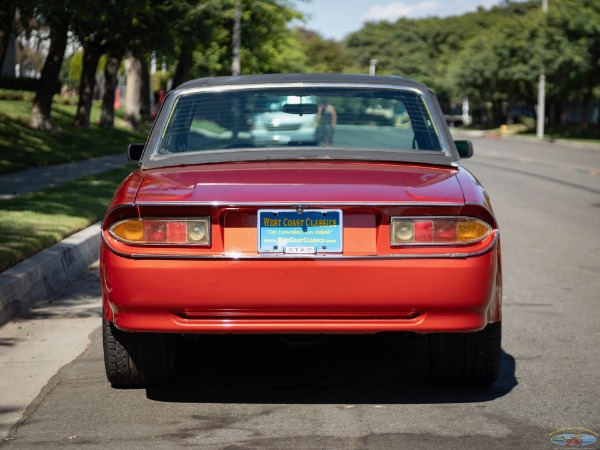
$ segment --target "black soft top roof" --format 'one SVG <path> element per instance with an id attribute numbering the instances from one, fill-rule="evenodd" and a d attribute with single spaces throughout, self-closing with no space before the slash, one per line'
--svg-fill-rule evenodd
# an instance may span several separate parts
<path id="1" fill-rule="evenodd" d="M 413 80 L 397 76 L 380 76 L 345 74 L 266 74 L 262 75 L 255 75 L 212 77 L 202 78 L 186 82 L 176 88 L 183 89 L 232 85 L 255 84 L 290 83 L 331 83 L 396 85 L 400 87 L 412 87 L 424 91 L 428 90 L 425 86 Z"/>

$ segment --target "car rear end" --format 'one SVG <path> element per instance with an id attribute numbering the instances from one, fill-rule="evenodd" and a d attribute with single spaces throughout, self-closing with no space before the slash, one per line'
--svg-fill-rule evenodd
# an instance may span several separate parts
<path id="1" fill-rule="evenodd" d="M 418 84 L 391 79 L 354 77 L 324 81 L 320 77 L 301 82 L 284 77 L 280 85 L 268 77 L 251 77 L 246 83 L 218 84 L 212 79 L 184 86 L 167 99 L 150 135 L 139 169 L 120 185 L 102 225 L 101 270 L 104 301 L 105 356 L 109 380 L 116 385 L 134 385 L 166 382 L 170 338 L 177 334 L 234 333 L 305 334 L 405 332 L 430 333 L 432 365 L 437 381 L 464 384 L 489 384 L 497 377 L 500 351 L 501 295 L 501 264 L 498 226 L 484 188 L 459 162 L 458 154 L 433 95 Z M 322 147 L 282 141 L 265 148 L 256 145 L 255 123 L 266 114 L 260 105 L 274 97 L 282 99 L 281 111 L 293 120 L 313 121 L 318 99 L 325 98 L 337 111 L 335 146 Z M 383 119 L 372 111 L 401 111 L 406 120 Z"/>

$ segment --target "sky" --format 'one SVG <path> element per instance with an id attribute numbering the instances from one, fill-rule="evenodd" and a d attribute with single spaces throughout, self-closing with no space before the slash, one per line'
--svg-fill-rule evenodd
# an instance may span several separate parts
<path id="1" fill-rule="evenodd" d="M 359 30 L 365 22 L 387 20 L 392 22 L 402 17 L 413 18 L 421 18 L 435 16 L 442 17 L 458 15 L 476 10 L 479 5 L 488 9 L 492 6 L 499 4 L 501 0 L 403 0 L 399 1 L 387 0 L 307 0 L 296 2 L 297 8 L 308 17 L 304 27 L 318 32 L 326 39 L 342 40 L 349 33 Z"/>

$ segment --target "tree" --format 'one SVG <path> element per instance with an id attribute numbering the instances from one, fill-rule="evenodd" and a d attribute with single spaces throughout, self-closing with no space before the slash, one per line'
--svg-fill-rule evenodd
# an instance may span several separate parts
<path id="1" fill-rule="evenodd" d="M 95 75 L 99 59 L 106 52 L 114 57 L 123 55 L 128 52 L 139 55 L 152 51 L 154 47 L 159 47 L 161 38 L 165 38 L 165 24 L 171 24 L 180 12 L 177 8 L 182 1 L 165 2 L 160 0 L 106 0 L 100 3 L 93 0 L 78 1 L 78 11 L 73 25 L 84 50 L 83 65 L 80 86 L 80 95 L 76 118 L 76 124 L 87 129 L 89 125 L 89 119 L 95 87 Z M 110 91 L 109 97 L 105 97 L 103 104 L 107 111 L 102 115 L 106 120 L 110 115 Z M 111 127 L 105 121 L 104 126 Z"/>
<path id="2" fill-rule="evenodd" d="M 115 111 L 114 105 L 117 86 L 117 78 L 121 57 L 116 51 L 108 55 L 104 69 L 105 87 L 102 104 L 101 114 L 99 124 L 103 129 L 113 129 L 114 125 Z"/>
<path id="3" fill-rule="evenodd" d="M 111 49 L 111 45 L 119 47 L 118 43 L 122 37 L 122 31 L 126 25 L 126 18 L 122 16 L 123 9 L 117 0 L 106 0 L 100 3 L 93 0 L 87 0 L 78 2 L 78 10 L 73 20 L 74 29 L 84 50 L 82 70 L 79 89 L 79 100 L 76 113 L 76 124 L 83 128 L 88 128 L 90 124 L 90 116 L 93 97 L 96 84 L 96 71 L 100 57 Z"/>
<path id="4" fill-rule="evenodd" d="M 242 60 L 241 74 L 289 72 L 297 72 L 302 70 L 303 65 L 302 53 L 295 39 L 295 35 L 288 25 L 294 19 L 298 20 L 303 17 L 287 0 L 241 0 L 242 8 Z M 228 22 L 227 30 L 233 30 L 233 17 L 227 16 Z M 232 52 L 228 51 L 224 58 L 229 60 Z"/>
<path id="5" fill-rule="evenodd" d="M 582 125 L 584 129 L 589 126 L 590 112 L 594 89 L 600 86 L 600 5 L 597 1 L 589 0 L 562 0 L 553 2 L 548 10 L 546 26 L 546 41 L 544 45 L 544 64 L 549 87 L 548 92 L 549 96 L 550 110 L 555 112 L 550 115 L 551 124 L 559 124 L 566 125 L 566 114 L 561 114 L 569 100 L 581 100 L 583 105 L 582 116 Z"/>
<path id="6" fill-rule="evenodd" d="M 6 3 L 4 7 L 0 8 L 0 72 L 1 72 L 6 55 L 8 51 L 9 42 L 14 29 L 15 17 L 17 7 L 16 6 L 16 2 L 11 1 Z"/>
<path id="7" fill-rule="evenodd" d="M 206 48 L 220 41 L 225 33 L 217 33 L 223 28 L 222 11 L 232 6 L 231 0 L 223 3 L 212 0 L 202 2 L 192 0 L 180 2 L 179 7 L 181 15 L 178 21 L 178 26 L 172 29 L 172 35 L 177 56 L 176 67 L 173 78 L 173 88 L 190 79 L 190 72 L 194 64 L 194 52 L 199 48 Z"/>
<path id="8" fill-rule="evenodd" d="M 142 69 L 142 65 L 139 59 L 135 58 L 133 55 L 129 55 L 125 60 L 125 69 L 127 80 L 127 84 L 125 108 L 125 115 L 127 120 L 136 128 L 138 127 L 141 108 L 141 101 Z"/>
<path id="9" fill-rule="evenodd" d="M 462 92 L 477 103 L 490 102 L 492 106 L 493 120 L 490 124 L 512 123 L 513 105 L 518 101 L 525 101 L 532 105 L 534 96 L 540 64 L 538 46 L 537 48 L 540 15 L 538 11 L 532 11 L 522 16 L 499 19 L 494 27 L 482 34 L 471 39 L 448 68 L 449 75 L 458 92 Z"/>
<path id="10" fill-rule="evenodd" d="M 354 62 L 354 70 L 366 73 L 370 59 L 378 59 L 377 74 L 393 74 L 415 79 L 432 88 L 446 109 L 452 101 L 468 96 L 480 102 L 492 102 L 497 120 L 501 120 L 502 103 L 508 104 L 519 99 L 530 100 L 532 81 L 539 71 L 535 58 L 539 4 L 535 1 L 523 2 L 505 1 L 489 10 L 480 8 L 475 12 L 456 17 L 416 19 L 401 18 L 394 23 L 385 21 L 368 23 L 360 30 L 347 38 L 346 45 L 349 59 Z"/>
<path id="11" fill-rule="evenodd" d="M 194 77 L 226 75 L 231 75 L 233 55 L 232 47 L 236 0 L 210 0 L 190 6 L 180 26 L 176 28 L 176 46 L 178 50 L 178 59 L 173 82 L 174 87 Z M 291 20 L 301 18 L 301 14 L 292 7 L 287 0 L 240 0 L 241 12 L 240 74 L 304 71 L 304 58 L 298 42 L 288 25 Z"/>
<path id="12" fill-rule="evenodd" d="M 128 77 L 125 106 L 127 119 L 134 127 L 138 127 L 140 116 L 147 120 L 151 115 L 151 84 L 149 66 L 152 54 L 172 53 L 174 40 L 171 32 L 165 33 L 165 24 L 177 24 L 184 13 L 185 7 L 189 3 L 185 0 L 172 0 L 168 2 L 161 0 L 136 0 L 126 2 L 122 5 L 124 16 L 129 17 L 130 22 L 124 33 L 126 44 L 113 50 L 114 54 L 119 50 L 127 55 L 126 66 L 137 69 L 126 71 L 132 78 Z M 105 96 L 103 107 L 109 109 L 114 101 L 114 96 L 110 97 Z M 129 92 L 136 89 L 136 93 Z M 173 26 L 169 30 L 177 27 Z"/>
<path id="13" fill-rule="evenodd" d="M 350 63 L 349 59 L 346 54 L 346 50 L 343 44 L 331 39 L 324 39 L 319 33 L 301 28 L 296 31 L 305 59 L 306 70 L 309 72 L 322 73 L 341 73 L 345 72 Z"/>
<path id="14" fill-rule="evenodd" d="M 40 2 L 37 12 L 44 26 L 50 28 L 50 45 L 41 74 L 40 80 L 33 104 L 29 124 L 33 128 L 48 131 L 54 131 L 51 114 L 53 98 L 60 90 L 60 72 L 67 44 L 69 27 L 71 16 L 70 2 L 66 1 L 57 6 L 54 2 Z"/>

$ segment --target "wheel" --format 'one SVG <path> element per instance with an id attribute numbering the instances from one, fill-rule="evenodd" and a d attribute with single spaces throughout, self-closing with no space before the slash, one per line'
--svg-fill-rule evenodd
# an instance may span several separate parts
<path id="1" fill-rule="evenodd" d="M 446 385 L 481 386 L 487 386 L 491 384 L 497 379 L 499 374 L 501 347 L 501 321 L 486 326 L 483 330 L 472 333 L 438 333 L 429 335 L 429 348 L 431 375 L 434 382 Z"/>
<path id="2" fill-rule="evenodd" d="M 168 334 L 152 333 L 130 333 L 117 329 L 114 324 L 106 320 L 103 315 L 103 341 L 104 359 L 107 378 L 113 387 L 125 387 L 154 386 L 168 384 L 172 379 L 174 364 L 173 336 Z"/>

